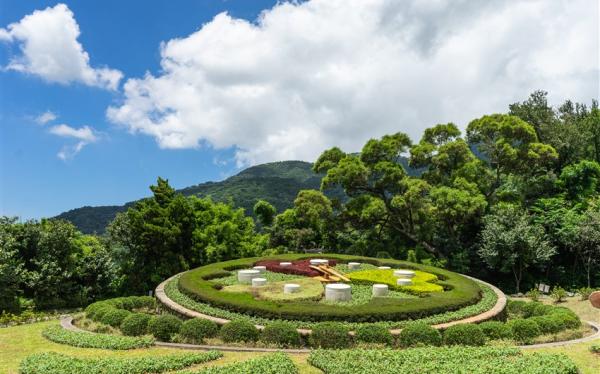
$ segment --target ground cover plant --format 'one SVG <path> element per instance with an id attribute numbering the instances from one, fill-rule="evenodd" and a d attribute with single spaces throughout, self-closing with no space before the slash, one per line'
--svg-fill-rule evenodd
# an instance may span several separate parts
<path id="1" fill-rule="evenodd" d="M 415 270 L 415 277 L 412 278 L 412 285 L 408 286 L 398 286 L 396 283 L 397 277 L 393 276 L 394 269 L 387 270 L 373 269 L 371 270 L 364 270 L 350 273 L 348 276 L 353 282 L 359 282 L 369 284 L 373 284 L 377 283 L 386 284 L 391 288 L 413 293 L 419 295 L 426 294 L 432 292 L 443 292 L 444 288 L 440 285 L 435 283 L 439 279 L 433 274 L 421 271 Z"/>
<path id="2" fill-rule="evenodd" d="M 223 287 L 222 291 L 236 293 L 251 293 L 258 299 L 278 301 L 309 300 L 318 300 L 323 296 L 324 288 L 321 282 L 315 279 L 314 278 L 298 278 L 282 281 L 274 282 L 270 282 L 265 285 L 258 288 L 253 288 L 251 285 L 239 284 Z M 291 293 L 283 293 L 283 286 L 287 283 L 294 283 L 300 285 L 300 289 L 299 292 Z"/>
<path id="3" fill-rule="evenodd" d="M 201 369 L 197 371 L 184 371 L 179 374 L 247 374 L 251 373 L 270 374 L 297 374 L 299 373 L 298 369 L 288 355 L 281 353 L 276 353 L 268 355 L 233 364 L 217 367 L 212 367 Z"/>
<path id="4" fill-rule="evenodd" d="M 272 319 L 282 319 L 316 321 L 334 320 L 352 322 L 369 322 L 417 319 L 449 311 L 453 311 L 478 302 L 482 298 L 481 289 L 476 282 L 453 272 L 437 268 L 388 259 L 384 260 L 354 256 L 326 254 L 318 256 L 343 261 L 354 261 L 372 263 L 379 265 L 388 265 L 398 268 L 411 268 L 433 274 L 442 279 L 448 290 L 443 292 L 431 292 L 425 297 L 418 299 L 399 300 L 392 298 L 373 298 L 370 303 L 350 306 L 336 305 L 306 301 L 297 301 L 292 303 L 278 302 L 270 300 L 257 300 L 250 294 L 220 292 L 209 279 L 223 276 L 223 272 L 252 267 L 261 258 L 249 258 L 212 264 L 189 271 L 181 275 L 178 284 L 179 290 L 194 299 L 226 310 Z M 315 257 L 303 254 L 276 255 L 269 259 L 280 261 L 290 261 Z"/>
<path id="5" fill-rule="evenodd" d="M 165 293 L 170 299 L 183 306 L 195 311 L 216 317 L 228 319 L 243 319 L 259 325 L 264 325 L 272 322 L 276 320 L 234 312 L 195 300 L 180 291 L 178 286 L 179 276 L 175 277 L 165 285 Z M 419 321 L 429 324 L 439 324 L 473 316 L 491 309 L 495 304 L 497 300 L 497 296 L 491 288 L 483 284 L 479 284 L 483 292 L 483 297 L 478 303 L 461 308 L 455 311 L 445 312 L 419 319 Z M 406 321 L 381 321 L 372 323 L 350 322 L 342 322 L 351 329 L 355 329 L 363 325 L 373 326 L 374 325 L 382 326 L 390 329 L 403 328 L 408 322 Z M 311 329 L 316 323 L 307 321 L 301 321 L 290 319 L 284 319 L 288 322 L 293 324 L 297 328 Z"/>
<path id="6" fill-rule="evenodd" d="M 58 325 L 52 325 L 43 330 L 42 335 L 49 340 L 58 343 L 77 347 L 88 348 L 97 348 L 119 350 L 124 350 L 148 347 L 154 344 L 154 339 L 150 337 L 135 337 L 106 334 L 73 331 L 67 330 Z"/>
<path id="7" fill-rule="evenodd" d="M 419 373 L 444 374 L 467 373 L 472 374 L 507 373 L 542 374 L 548 373 L 559 374 L 575 374 L 579 372 L 574 362 L 564 355 L 541 354 L 523 355 L 518 348 L 474 347 L 450 347 L 434 348 L 430 347 L 401 350 L 364 350 L 360 349 L 348 350 L 318 350 L 311 353 L 308 360 L 312 365 L 320 369 L 327 374 L 352 374 Z"/>
<path id="8" fill-rule="evenodd" d="M 155 357 L 127 358 L 112 358 L 86 359 L 76 358 L 61 354 L 51 352 L 39 353 L 28 356 L 21 362 L 19 370 L 21 374 L 136 374 L 162 373 L 182 369 L 194 365 L 222 358 L 222 353 L 214 351 L 199 353 L 185 353 Z"/>

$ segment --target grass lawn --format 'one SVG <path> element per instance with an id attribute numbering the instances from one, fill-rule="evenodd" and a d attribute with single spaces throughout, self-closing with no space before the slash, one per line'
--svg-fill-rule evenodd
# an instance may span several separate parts
<path id="1" fill-rule="evenodd" d="M 97 357 L 110 356 L 131 357 L 149 355 L 159 355 L 183 352 L 179 350 L 162 348 L 153 348 L 124 351 L 117 351 L 77 348 L 53 343 L 41 337 L 41 331 L 50 324 L 57 324 L 57 321 L 51 321 L 0 329 L 0 373 L 17 374 L 19 363 L 22 359 L 30 354 L 38 352 L 51 351 L 79 357 Z M 535 352 L 564 353 L 575 361 L 583 374 L 595 374 L 600 372 L 600 357 L 594 355 L 589 351 L 589 347 L 594 344 L 600 344 L 600 339 L 596 341 L 563 347 L 524 350 L 525 355 Z M 581 301 L 576 298 L 568 298 L 566 302 L 561 304 L 572 309 L 580 315 L 582 319 L 600 322 L 600 310 L 594 310 L 587 301 Z M 224 357 L 218 360 L 201 365 L 195 367 L 219 365 L 242 361 L 263 354 L 251 353 L 240 353 L 224 352 Z M 301 373 L 321 373 L 318 369 L 312 367 L 306 362 L 307 354 L 290 355 L 298 367 Z"/>

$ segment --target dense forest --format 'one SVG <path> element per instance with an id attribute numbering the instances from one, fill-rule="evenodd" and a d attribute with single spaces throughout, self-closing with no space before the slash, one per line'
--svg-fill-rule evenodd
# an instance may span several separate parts
<path id="1" fill-rule="evenodd" d="M 257 172 L 228 179 L 234 187 L 248 177 L 263 199 L 257 199 L 257 191 L 238 191 L 245 200 L 223 199 L 225 185 L 207 184 L 201 194 L 214 197 L 198 197 L 193 189 L 177 192 L 161 177 L 151 188 L 152 196 L 129 205 L 118 213 L 101 236 L 83 234 L 68 222 L 58 219 L 22 222 L 5 216 L 0 222 L 0 310 L 16 311 L 30 304 L 38 308 L 74 306 L 111 295 L 145 293 L 162 280 L 181 271 L 207 263 L 241 257 L 299 251 L 316 248 L 334 252 L 403 259 L 433 264 L 493 281 L 509 292 L 525 292 L 539 281 L 568 288 L 599 286 L 600 278 L 600 111 L 595 101 L 588 105 L 567 101 L 555 109 L 549 106 L 546 92 L 538 91 L 522 102 L 511 104 L 507 113 L 486 115 L 469 122 L 464 135 L 453 123 L 439 124 L 426 129 L 417 143 L 401 132 L 369 140 L 359 153 L 347 153 L 336 147 L 324 151 L 312 166 L 313 173 L 300 172 L 302 167 L 287 170 L 287 179 L 305 178 L 291 204 L 284 199 L 294 186 L 281 184 L 287 194 L 274 192 L 279 182 Z"/>

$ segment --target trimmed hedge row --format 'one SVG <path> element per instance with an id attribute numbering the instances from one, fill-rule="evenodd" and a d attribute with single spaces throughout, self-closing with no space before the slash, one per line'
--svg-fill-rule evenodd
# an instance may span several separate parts
<path id="1" fill-rule="evenodd" d="M 56 343 L 64 344 L 77 347 L 88 348 L 95 348 L 119 350 L 124 350 L 149 347 L 154 344 L 154 339 L 150 337 L 133 337 L 105 334 L 85 332 L 78 332 L 67 330 L 58 325 L 53 325 L 46 328 L 42 331 L 42 335 L 47 339 Z"/>
<path id="2" fill-rule="evenodd" d="M 275 353 L 269 355 L 253 359 L 238 363 L 222 366 L 215 366 L 199 370 L 200 371 L 188 371 L 180 372 L 180 374 L 246 374 L 250 373 L 257 374 L 296 374 L 300 373 L 289 356 L 283 353 Z"/>
<path id="3" fill-rule="evenodd" d="M 564 355 L 554 354 L 541 354 L 523 355 L 518 348 L 466 347 L 450 347 L 434 348 L 430 347 L 404 350 L 363 350 L 359 349 L 334 351 L 328 350 L 319 350 L 311 352 L 308 360 L 310 364 L 322 370 L 327 374 L 343 374 L 424 373 L 449 374 L 462 373 L 477 374 L 504 373 L 539 374 L 551 373 L 556 374 L 575 374 L 579 372 L 574 362 Z"/>
<path id="4" fill-rule="evenodd" d="M 478 302 L 481 298 L 481 289 L 476 282 L 460 275 L 446 270 L 397 260 L 383 260 L 359 256 L 337 255 L 330 254 L 318 256 L 343 262 L 354 261 L 421 270 L 435 275 L 445 281 L 439 283 L 448 290 L 444 292 L 434 293 L 418 299 L 400 300 L 389 298 L 374 298 L 370 303 L 351 307 L 304 301 L 299 301 L 291 303 L 261 300 L 255 300 L 251 294 L 220 292 L 209 279 L 224 271 L 250 267 L 263 258 L 246 258 L 207 265 L 182 274 L 178 283 L 180 291 L 199 301 L 231 311 L 273 319 L 290 319 L 302 321 L 336 321 L 364 322 L 413 320 L 461 308 Z M 271 257 L 268 259 L 293 261 L 312 257 L 305 254 L 288 254 Z"/>
<path id="5" fill-rule="evenodd" d="M 215 351 L 200 353 L 189 353 L 160 356 L 152 356 L 137 358 L 114 358 L 86 359 L 76 358 L 53 352 L 39 353 L 28 356 L 20 364 L 19 373 L 24 374 L 104 374 L 108 373 L 115 374 L 132 374 L 161 373 L 185 368 L 221 358 L 223 353 Z"/>
<path id="6" fill-rule="evenodd" d="M 219 308 L 193 299 L 179 290 L 178 285 L 179 277 L 176 277 L 166 284 L 164 290 L 167 296 L 176 303 L 195 311 L 212 316 L 231 320 L 238 319 L 243 319 L 259 325 L 266 325 L 278 321 L 285 321 L 291 323 L 297 328 L 312 329 L 318 322 L 310 322 L 285 319 L 286 320 L 270 319 L 247 315 Z M 416 321 L 432 324 L 444 323 L 469 317 L 482 313 L 491 309 L 497 303 L 497 296 L 491 288 L 481 283 L 480 286 L 483 291 L 483 297 L 478 303 L 453 311 L 443 313 L 411 321 L 384 321 L 367 323 L 353 322 L 342 322 L 351 329 L 355 330 L 363 326 L 380 326 L 389 329 L 395 329 L 402 328 L 407 324 Z"/>

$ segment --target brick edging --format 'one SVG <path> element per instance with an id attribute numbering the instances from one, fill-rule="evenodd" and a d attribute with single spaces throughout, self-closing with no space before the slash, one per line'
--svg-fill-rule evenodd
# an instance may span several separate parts
<path id="1" fill-rule="evenodd" d="M 488 283 L 466 275 L 460 274 L 465 277 L 485 285 L 491 288 L 497 296 L 496 304 L 489 310 L 480 314 L 462 319 L 441 324 L 433 325 L 434 328 L 442 330 L 454 325 L 468 323 L 479 323 L 494 318 L 503 311 L 507 303 L 506 295 L 498 288 Z M 220 325 L 227 324 L 229 320 L 212 316 L 195 311 L 180 305 L 176 303 L 167 296 L 164 290 L 166 284 L 182 273 L 179 273 L 160 283 L 155 290 L 155 295 L 159 302 L 167 308 L 187 318 L 201 318 L 210 320 Z M 300 334 L 304 336 L 311 334 L 312 330 L 308 329 L 296 329 Z M 401 329 L 391 329 L 390 332 L 394 335 L 400 334 Z M 254 326 L 261 331 L 265 327 L 261 325 Z"/>

